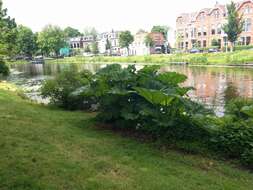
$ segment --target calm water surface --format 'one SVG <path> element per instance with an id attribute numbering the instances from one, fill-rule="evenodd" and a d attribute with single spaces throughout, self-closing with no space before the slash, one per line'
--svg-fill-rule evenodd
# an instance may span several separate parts
<path id="1" fill-rule="evenodd" d="M 232 96 L 236 94 L 237 96 L 248 97 L 253 97 L 253 68 L 224 67 L 202 67 L 196 66 L 174 65 L 162 66 L 160 70 L 164 72 L 169 71 L 175 71 L 187 75 L 188 79 L 184 85 L 194 87 L 196 91 L 191 91 L 189 94 L 192 99 L 202 102 L 211 107 L 213 107 L 218 114 L 222 114 L 224 110 L 224 105 L 227 96 Z M 51 78 L 66 69 L 73 66 L 80 70 L 88 69 L 92 72 L 96 72 L 99 68 L 107 66 L 104 64 L 45 64 L 44 65 L 38 64 L 20 64 L 20 65 L 11 65 L 11 74 L 7 80 L 16 84 L 24 89 L 28 97 L 39 102 L 47 103 L 47 100 L 43 100 L 40 96 L 39 90 L 43 81 L 46 79 Z M 122 65 L 125 67 L 128 65 L 124 64 Z M 140 68 L 144 66 L 136 66 Z"/>

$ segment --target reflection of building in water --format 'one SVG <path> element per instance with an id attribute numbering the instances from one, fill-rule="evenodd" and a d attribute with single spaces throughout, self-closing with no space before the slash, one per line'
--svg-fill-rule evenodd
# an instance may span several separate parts
<path id="1" fill-rule="evenodd" d="M 207 104 L 216 106 L 220 106 L 219 111 L 224 104 L 225 100 L 224 93 L 229 83 L 233 84 L 238 91 L 239 95 L 242 97 L 253 97 L 253 70 L 230 68 L 211 68 L 179 66 L 168 66 L 161 69 L 162 72 L 170 71 L 174 71 L 182 73 L 187 75 L 188 79 L 184 85 L 187 86 L 191 86 L 195 88 L 195 90 L 190 92 L 190 96 L 194 99 L 197 99 Z"/>

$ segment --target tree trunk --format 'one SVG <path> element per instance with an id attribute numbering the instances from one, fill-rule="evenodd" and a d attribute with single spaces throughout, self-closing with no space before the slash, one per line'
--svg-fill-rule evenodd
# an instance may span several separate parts
<path id="1" fill-rule="evenodd" d="M 233 52 L 234 48 L 234 42 L 231 42 L 231 45 L 230 52 Z"/>

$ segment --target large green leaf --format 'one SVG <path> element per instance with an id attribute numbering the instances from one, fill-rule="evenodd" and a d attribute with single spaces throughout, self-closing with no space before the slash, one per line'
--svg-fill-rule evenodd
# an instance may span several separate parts
<path id="1" fill-rule="evenodd" d="M 170 95 L 164 94 L 162 91 L 156 90 L 147 89 L 143 88 L 135 87 L 134 89 L 136 90 L 139 95 L 143 97 L 148 101 L 153 104 L 167 106 L 174 100 L 174 97 Z"/>
<path id="2" fill-rule="evenodd" d="M 177 86 L 177 85 L 186 81 L 187 77 L 185 75 L 174 72 L 165 72 L 167 73 L 163 73 L 157 76 L 157 79 L 162 82 L 166 84 Z"/>
<path id="3" fill-rule="evenodd" d="M 249 117 L 253 117 L 253 105 L 251 106 L 244 106 L 241 110 L 241 112 L 249 116 Z"/>

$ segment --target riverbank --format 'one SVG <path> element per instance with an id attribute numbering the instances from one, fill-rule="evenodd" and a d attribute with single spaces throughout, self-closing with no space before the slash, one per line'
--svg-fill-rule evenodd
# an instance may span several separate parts
<path id="1" fill-rule="evenodd" d="M 12 92 L 0 90 L 0 154 L 2 155 L 0 161 L 0 186 L 4 189 L 58 189 L 92 189 L 96 190 L 119 189 L 137 190 L 154 189 L 181 189 L 179 190 L 198 189 L 214 190 L 223 189 L 234 189 L 249 190 L 253 185 L 253 174 L 247 171 L 234 168 L 229 164 L 212 160 L 201 156 L 191 155 L 187 155 L 173 151 L 161 151 L 148 144 L 143 144 L 132 139 L 122 137 L 109 131 L 96 129 L 92 120 L 93 114 L 78 112 L 69 112 L 34 104 L 20 98 Z"/>
<path id="2" fill-rule="evenodd" d="M 207 65 L 230 66 L 253 66 L 253 50 L 244 50 L 238 51 L 225 53 L 221 52 L 217 53 L 210 53 L 188 54 L 183 53 L 181 54 L 157 55 L 139 56 L 120 57 L 112 56 L 101 56 L 87 57 L 83 56 L 67 57 L 63 59 L 50 59 L 46 60 L 46 63 L 57 63 L 61 64 L 70 63 L 74 63 L 78 64 L 85 63 L 127 63 L 150 64 L 185 64 L 185 63 L 193 65 L 200 65 L 204 66 Z M 12 62 L 8 62 L 8 64 L 21 64 L 28 63 L 25 61 L 16 61 Z"/>
<path id="3" fill-rule="evenodd" d="M 192 65 L 236 65 L 240 66 L 249 64 L 253 64 L 253 50 L 243 50 L 245 51 L 240 51 L 224 53 L 211 53 L 189 54 L 181 54 L 161 55 L 139 56 L 119 57 L 101 56 L 91 57 L 87 57 L 79 56 L 62 59 L 54 60 L 49 60 L 46 62 L 51 63 L 106 63 L 145 63 L 164 64 L 175 63 L 173 64 L 182 63 L 188 63 Z"/>

